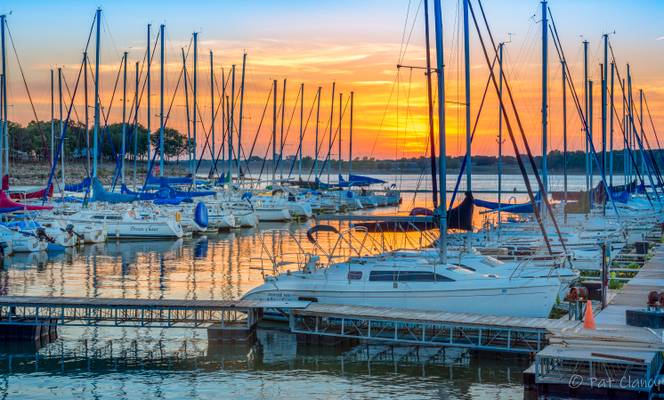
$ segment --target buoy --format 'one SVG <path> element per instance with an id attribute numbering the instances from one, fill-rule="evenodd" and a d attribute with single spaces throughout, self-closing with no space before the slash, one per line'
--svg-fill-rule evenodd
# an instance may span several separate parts
<path id="1" fill-rule="evenodd" d="M 592 308 L 592 304 L 590 300 L 588 300 L 587 303 L 585 310 L 584 321 L 584 328 L 593 330 L 597 328 L 595 322 Z"/>

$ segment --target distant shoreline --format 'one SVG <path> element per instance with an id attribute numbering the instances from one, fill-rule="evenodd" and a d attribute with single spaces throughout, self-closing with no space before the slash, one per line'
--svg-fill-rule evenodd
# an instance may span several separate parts
<path id="1" fill-rule="evenodd" d="M 11 161 L 10 166 L 10 186 L 24 186 L 43 185 L 47 182 L 50 170 L 50 164 L 41 162 L 23 162 Z M 413 176 L 428 175 L 429 171 L 424 171 L 411 168 L 400 170 L 396 168 L 390 171 L 373 168 L 354 168 L 351 172 L 362 175 L 374 175 Z M 78 161 L 68 161 L 65 165 L 65 175 L 67 183 L 76 183 L 88 176 L 87 163 Z M 271 161 L 266 162 L 264 166 L 262 161 L 252 161 L 247 169 L 243 163 L 243 171 L 253 176 L 257 176 L 262 167 L 262 175 L 266 178 L 271 177 Z M 114 174 L 115 164 L 111 162 L 98 163 L 97 175 L 104 184 L 110 184 Z M 165 164 L 166 174 L 174 176 L 184 176 L 188 174 L 187 162 L 183 161 L 178 162 L 170 161 Z M 472 174 L 478 176 L 497 176 L 496 167 L 472 166 Z M 147 166 L 145 160 L 139 160 L 137 164 L 136 178 L 140 182 L 144 182 Z M 125 181 L 133 183 L 133 160 L 127 160 L 125 166 Z M 211 168 L 212 164 L 209 160 L 204 160 L 198 170 L 198 176 L 206 175 Z M 303 171 L 303 180 L 313 180 L 313 174 L 309 174 L 311 169 L 308 165 Z M 518 168 L 505 168 L 503 175 L 520 175 Z M 330 172 L 331 180 L 336 181 L 339 169 L 333 166 Z M 569 170 L 567 176 L 584 176 L 583 171 Z M 555 169 L 548 172 L 553 176 L 562 176 L 562 170 Z M 60 165 L 56 169 L 54 180 L 61 181 Z M 446 174 L 454 176 L 459 174 L 459 169 L 448 169 Z M 220 172 L 225 170 L 225 164 L 219 162 L 216 170 Z M 291 166 L 283 168 L 283 175 L 287 177 Z M 294 168 L 290 176 L 297 180 L 297 168 Z M 344 177 L 348 173 L 347 167 L 342 169 Z M 327 173 L 323 173 L 323 181 L 327 180 Z"/>

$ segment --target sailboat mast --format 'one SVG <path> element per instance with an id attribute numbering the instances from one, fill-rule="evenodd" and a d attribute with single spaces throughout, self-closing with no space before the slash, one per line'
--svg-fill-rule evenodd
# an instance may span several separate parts
<path id="1" fill-rule="evenodd" d="M 614 159 L 614 116 L 613 112 L 614 108 L 614 87 L 615 65 L 612 61 L 611 63 L 610 71 L 610 104 L 608 113 L 610 114 L 609 121 L 609 135 L 610 139 L 609 152 L 609 185 L 613 186 Z"/>
<path id="2" fill-rule="evenodd" d="M 59 124 L 60 130 L 59 135 L 62 139 L 60 141 L 60 148 L 61 158 L 60 156 L 61 164 L 61 173 L 62 185 L 61 189 L 63 198 L 64 198 L 65 180 L 65 165 L 64 161 L 65 157 L 64 148 L 64 138 L 62 138 L 63 133 L 64 129 L 63 112 L 62 84 L 62 69 L 58 67 L 58 87 L 59 109 Z"/>
<path id="3" fill-rule="evenodd" d="M 241 77 L 240 94 L 239 114 L 237 140 L 238 145 L 237 154 L 237 175 L 238 183 L 241 176 L 241 171 L 240 167 L 242 150 L 242 139 L 243 117 L 244 102 L 245 82 L 246 65 L 247 53 L 243 53 Z"/>
<path id="4" fill-rule="evenodd" d="M 642 89 L 639 89 L 639 127 L 641 138 L 641 142 L 643 147 L 645 143 L 645 132 L 643 129 L 643 93 Z M 644 148 L 644 153 L 642 153 L 642 168 L 645 172 L 646 167 L 645 150 L 645 146 Z"/>
<path id="5" fill-rule="evenodd" d="M 441 0 L 434 0 L 434 19 L 436 50 L 437 93 L 438 111 L 439 157 L 439 187 L 440 191 L 439 228 L 440 233 L 439 250 L 441 261 L 443 265 L 447 262 L 447 231 L 446 168 L 446 131 L 445 127 L 446 119 L 445 111 L 444 68 L 442 9 Z"/>
<path id="6" fill-rule="evenodd" d="M 341 170 L 342 160 L 342 128 L 343 106 L 343 93 L 339 93 L 339 104 L 338 135 L 338 175 L 341 176 L 342 168 Z"/>
<path id="7" fill-rule="evenodd" d="M 623 90 L 622 103 L 622 120 L 624 136 L 623 153 L 623 170 L 624 184 L 627 185 L 631 180 L 629 176 L 629 172 L 630 164 L 628 163 L 629 147 L 629 141 L 627 120 L 626 113 L 626 99 Z M 625 80 L 626 79 L 622 78 L 622 88 L 625 88 Z"/>
<path id="8" fill-rule="evenodd" d="M 222 170 L 226 168 L 226 153 L 225 153 L 228 129 L 227 102 L 227 90 L 226 92 L 227 82 L 226 77 L 223 66 L 221 68 L 222 77 L 221 108 L 221 114 L 222 142 L 220 148 L 221 168 Z M 220 156 L 212 156 L 217 158 Z"/>
<path id="9" fill-rule="evenodd" d="M 52 68 L 50 69 L 50 73 L 51 105 L 51 136 L 50 157 L 51 167 L 54 161 L 54 142 L 55 138 L 54 129 L 54 72 Z M 87 112 L 87 104 L 86 106 L 86 114 Z M 86 135 L 87 133 L 87 125 L 86 127 Z M 89 145 L 88 147 L 88 153 L 89 151 Z"/>
<path id="10" fill-rule="evenodd" d="M 602 103 L 601 108 L 602 128 L 602 164 L 601 162 L 602 170 L 602 176 L 605 177 L 608 163 L 607 155 L 607 105 L 608 95 L 607 91 L 608 87 L 608 34 L 603 34 L 604 56 L 604 61 L 602 65 L 602 71 L 601 92 L 602 90 L 601 99 Z"/>
<path id="11" fill-rule="evenodd" d="M 349 144 L 348 167 L 348 172 L 349 180 L 352 173 L 352 163 L 353 141 L 353 122 L 354 114 L 353 116 L 354 110 L 354 91 L 350 91 L 350 113 L 349 136 Z"/>
<path id="12" fill-rule="evenodd" d="M 588 84 L 588 125 L 590 133 L 590 139 L 589 149 L 591 148 L 590 144 L 594 143 L 593 142 L 593 135 L 594 130 L 593 125 L 593 81 L 589 79 Z M 590 190 L 592 190 L 593 184 L 593 180 L 592 163 L 593 162 L 589 161 L 589 180 Z M 589 191 L 590 203 L 592 207 L 592 196 Z"/>
<path id="13" fill-rule="evenodd" d="M 314 168 L 313 166 L 314 173 L 314 177 L 318 177 L 318 165 L 319 143 L 319 131 L 320 111 L 321 95 L 322 87 L 319 86 L 317 93 L 317 100 L 316 121 L 315 132 L 314 155 Z"/>
<path id="14" fill-rule="evenodd" d="M 589 172 L 589 165 L 590 161 L 588 151 L 589 153 L 589 134 L 588 127 L 589 123 L 588 114 L 588 59 L 588 41 L 584 39 L 583 43 L 584 75 L 584 111 L 586 123 L 584 127 L 585 131 L 584 139 L 585 147 L 584 153 L 585 161 L 585 184 L 586 182 L 585 188 L 588 193 L 590 189 Z"/>
<path id="15" fill-rule="evenodd" d="M 159 176 L 163 178 L 164 172 L 164 88 L 165 78 L 164 74 L 165 56 L 165 40 L 164 36 L 165 25 L 161 23 L 160 28 L 160 115 L 159 113 L 160 124 L 159 141 L 160 167 Z"/>
<path id="16" fill-rule="evenodd" d="M 192 166 L 196 164 L 197 156 L 197 68 L 198 52 L 197 48 L 198 40 L 198 33 L 194 31 L 193 36 L 193 80 L 192 84 L 193 98 L 193 106 L 192 113 L 193 111 L 192 125 L 193 147 L 193 161 Z M 196 187 L 195 167 L 193 167 L 192 174 L 192 178 L 194 183 L 194 187 Z"/>
<path id="17" fill-rule="evenodd" d="M 137 167 L 138 145 L 138 122 L 139 104 L 138 100 L 139 92 L 139 63 L 138 60 L 135 64 L 135 83 L 134 106 L 134 117 L 133 140 L 134 149 L 133 154 L 133 180 L 134 188 L 136 191 L 137 185 Z"/>
<path id="18" fill-rule="evenodd" d="M 235 121 L 234 117 L 235 115 L 235 87 L 236 67 L 233 63 L 231 70 L 231 88 L 230 103 L 227 104 L 227 107 L 230 107 L 229 121 L 228 136 L 227 144 L 228 150 L 228 169 L 227 167 L 229 183 L 232 183 L 232 163 L 234 150 L 233 141 L 233 136 Z"/>
<path id="19" fill-rule="evenodd" d="M 211 125 L 210 130 L 211 142 L 211 146 L 212 162 L 214 162 L 216 152 L 215 133 L 215 108 L 214 85 L 214 66 L 213 51 L 211 50 L 209 51 L 210 65 L 210 94 L 211 116 Z"/>
<path id="20" fill-rule="evenodd" d="M 183 65 L 184 88 L 185 96 L 186 127 L 187 133 L 187 150 L 189 166 L 190 171 L 193 176 L 194 169 L 192 157 L 191 141 L 190 122 L 189 105 L 188 82 L 188 74 L 186 66 L 186 58 L 184 48 L 181 48 L 182 61 Z"/>
<path id="21" fill-rule="evenodd" d="M 331 159 L 332 144 L 333 122 L 334 109 L 335 97 L 335 87 L 336 85 L 334 81 L 332 84 L 332 89 L 331 106 L 329 124 L 328 149 L 328 153 L 326 157 L 327 163 L 327 171 L 328 183 L 330 183 Z"/>
<path id="22" fill-rule="evenodd" d="M 89 116 L 88 83 L 88 57 L 87 50 L 84 54 L 83 66 L 84 70 L 84 116 L 86 147 L 87 173 L 90 174 L 91 168 L 90 143 L 89 124 Z M 54 147 L 53 143 L 54 137 L 53 133 L 54 131 L 52 122 L 51 153 L 51 165 L 53 162 L 53 157 Z M 53 70 L 51 70 L 52 90 L 52 97 L 53 95 Z M 53 109 L 52 111 L 52 120 L 53 118 Z M 53 105 L 53 98 L 52 103 Z"/>
<path id="23" fill-rule="evenodd" d="M 301 93 L 300 100 L 300 122 L 299 126 L 300 130 L 299 134 L 298 159 L 298 180 L 301 181 L 302 179 L 302 150 L 303 132 L 304 134 L 303 128 L 304 106 L 304 83 L 301 83 L 301 87 L 300 89 Z"/>
<path id="24" fill-rule="evenodd" d="M 429 136 L 430 158 L 430 163 L 432 183 L 432 200 L 434 209 L 438 208 L 438 197 L 437 188 L 438 184 L 437 179 L 436 153 L 434 128 L 433 105 L 432 73 L 431 64 L 429 13 L 429 5 L 428 0 L 424 0 L 423 4 L 424 8 L 425 36 L 426 75 L 427 83 L 427 95 L 428 117 Z"/>
<path id="25" fill-rule="evenodd" d="M 498 219 L 498 225 L 500 226 L 502 218 L 501 210 L 502 196 L 502 186 L 503 164 L 503 151 L 502 146 L 503 142 L 502 133 L 502 127 L 503 123 L 502 118 L 503 105 L 502 101 L 503 81 L 503 56 L 504 42 L 499 43 L 498 52 L 499 76 L 499 89 L 498 93 L 499 99 L 498 144 L 498 191 L 497 200 L 499 204 L 497 221 Z"/>
<path id="26" fill-rule="evenodd" d="M 548 116 L 548 43 L 547 0 L 543 0 L 541 3 L 542 21 L 542 77 L 542 107 L 541 111 L 542 125 L 542 159 L 541 163 L 542 173 L 542 181 L 544 193 L 542 193 L 543 198 L 548 191 L 548 168 L 547 164 L 548 148 L 547 140 Z M 546 216 L 546 212 L 542 214 Z"/>
<path id="27" fill-rule="evenodd" d="M 126 146 L 126 108 L 127 86 L 127 59 L 128 53 L 124 51 L 123 62 L 123 96 L 122 119 L 122 130 L 121 153 L 122 156 L 121 161 L 121 182 L 124 186 L 125 182 L 125 168 Z"/>
<path id="28" fill-rule="evenodd" d="M 567 127 L 567 81 L 566 62 L 563 58 L 561 62 L 562 66 L 562 118 L 563 140 L 563 206 L 564 222 L 567 223 L 567 212 L 566 208 L 567 204 L 568 184 L 567 167 L 568 148 Z"/>
<path id="29" fill-rule="evenodd" d="M 2 93 L 2 135 L 0 138 L 3 142 L 0 146 L 0 152 L 3 152 L 4 156 L 4 173 L 2 168 L 3 157 L 0 155 L 0 177 L 4 178 L 4 176 L 9 174 L 9 163 L 8 134 L 9 136 L 8 127 L 8 110 L 7 87 L 6 49 L 5 33 L 6 29 L 6 15 L 2 15 L 0 18 L 1 28 L 1 32 L 0 36 L 2 57 L 2 74 L 3 78 L 1 87 Z"/>
<path id="30" fill-rule="evenodd" d="M 276 180 L 276 176 L 277 148 L 277 137 L 276 133 L 277 127 L 277 80 L 273 80 L 273 106 L 272 141 L 272 179 L 273 185 Z"/>
<path id="31" fill-rule="evenodd" d="M 99 88 L 99 75 L 100 53 L 100 34 L 101 25 L 100 21 L 101 17 L 101 8 L 98 8 L 96 12 L 96 36 L 95 59 L 95 67 L 94 100 L 94 117 L 93 140 L 93 162 L 92 177 L 97 178 L 98 150 L 98 140 L 100 120 Z"/>
<path id="32" fill-rule="evenodd" d="M 287 80 L 284 78 L 283 83 L 281 109 L 280 133 L 279 150 L 279 158 L 280 162 L 283 158 L 284 144 L 284 131 L 285 113 L 286 91 Z M 283 168 L 280 167 L 280 179 L 284 180 L 283 179 Z"/>
<path id="33" fill-rule="evenodd" d="M 465 122 L 466 144 L 466 185 L 468 191 L 472 191 L 471 154 L 471 108 L 470 69 L 470 45 L 469 22 L 469 0 L 463 0 L 464 42 L 464 69 L 465 91 Z"/>
<path id="34" fill-rule="evenodd" d="M 146 132 L 147 140 L 146 145 L 147 175 L 151 174 L 151 129 L 151 24 L 147 24 L 147 34 L 146 61 L 147 67 L 146 79 L 147 93 L 146 98 L 147 102 L 146 107 Z"/>

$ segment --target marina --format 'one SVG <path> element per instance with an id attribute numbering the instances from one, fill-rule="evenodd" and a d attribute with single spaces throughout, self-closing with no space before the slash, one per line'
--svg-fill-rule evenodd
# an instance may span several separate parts
<path id="1" fill-rule="evenodd" d="M 12 0 L 0 10 L 0 398 L 187 399 L 449 398 L 453 399 L 664 398 L 664 154 L 656 128 L 662 124 L 657 31 L 659 4 L 579 4 L 545 0 L 504 5 L 482 0 L 434 0 L 280 5 L 267 1 L 249 4 L 110 3 L 89 9 L 78 4 L 65 16 L 67 2 L 24 4 Z M 54 43 L 47 45 L 41 38 L 45 29 Z M 637 24 L 644 32 L 625 35 Z"/>

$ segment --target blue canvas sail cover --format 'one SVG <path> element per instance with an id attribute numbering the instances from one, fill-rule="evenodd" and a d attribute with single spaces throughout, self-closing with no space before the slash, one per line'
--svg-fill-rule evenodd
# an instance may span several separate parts
<path id="1" fill-rule="evenodd" d="M 138 199 L 136 195 L 120 193 L 114 193 L 106 191 L 101 183 L 98 179 L 94 179 L 92 185 L 93 188 L 92 201 L 98 201 L 112 203 L 125 203 L 132 202 Z"/>
<path id="2" fill-rule="evenodd" d="M 189 199 L 196 197 L 212 196 L 216 193 L 213 191 L 179 191 L 167 185 L 162 185 L 157 191 L 151 192 L 144 191 L 142 192 L 131 191 L 124 183 L 121 187 L 121 192 L 125 194 L 137 196 L 136 197 L 141 200 L 170 199 L 176 198 Z"/>
<path id="3" fill-rule="evenodd" d="M 374 184 L 382 184 L 386 183 L 386 181 L 379 179 L 366 176 L 349 174 L 349 178 L 347 182 L 340 174 L 339 177 L 339 187 L 360 186 L 368 186 Z"/>
<path id="4" fill-rule="evenodd" d="M 78 192 L 82 192 L 86 191 L 89 186 L 91 181 L 90 177 L 85 177 L 80 183 L 74 184 L 66 184 L 65 187 L 65 191 Z"/>
<path id="5" fill-rule="evenodd" d="M 531 202 L 519 203 L 501 203 L 483 200 L 475 198 L 474 197 L 473 204 L 479 207 L 499 211 L 497 210 L 518 214 L 525 214 L 534 213 L 533 206 Z M 541 197 L 539 191 L 535 197 L 536 203 L 539 204 Z"/>

